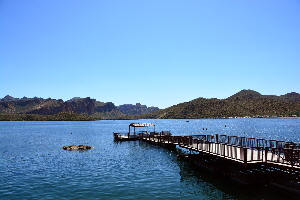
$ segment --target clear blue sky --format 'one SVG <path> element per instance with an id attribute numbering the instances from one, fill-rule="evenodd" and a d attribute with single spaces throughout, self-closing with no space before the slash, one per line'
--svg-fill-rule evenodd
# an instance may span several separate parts
<path id="1" fill-rule="evenodd" d="M 103 102 L 112 102 L 116 105 L 137 103 L 164 108 L 200 97 L 224 99 L 243 89 L 251 89 L 264 94 L 282 95 L 291 92 L 300 92 L 300 0 L 227 0 L 210 0 L 88 0 L 0 0 L 0 98 L 9 95 L 19 98 L 24 96 L 61 99 L 66 100 L 76 97 L 91 97 Z"/>

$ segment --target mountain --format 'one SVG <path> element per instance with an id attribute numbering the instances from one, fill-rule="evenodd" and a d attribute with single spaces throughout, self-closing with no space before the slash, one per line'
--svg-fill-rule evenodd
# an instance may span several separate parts
<path id="1" fill-rule="evenodd" d="M 94 117 L 86 115 L 74 113 L 65 112 L 61 112 L 56 114 L 51 115 L 47 115 L 29 114 L 0 114 L 0 121 L 90 121 L 99 120 L 99 118 Z"/>
<path id="2" fill-rule="evenodd" d="M 44 100 L 42 98 L 38 98 L 36 97 L 32 98 L 28 98 L 24 96 L 24 97 L 20 99 L 21 98 L 15 98 L 9 95 L 6 95 L 4 98 L 0 99 L 0 101 L 13 101 L 26 100 L 33 99 L 37 99 Z"/>
<path id="3" fill-rule="evenodd" d="M 126 116 L 127 119 L 131 118 L 149 118 L 174 119 L 179 118 L 183 119 L 202 118 L 236 117 L 255 116 L 285 116 L 296 115 L 300 116 L 300 107 L 299 94 L 294 92 L 279 96 L 273 95 L 262 95 L 256 91 L 250 90 L 243 90 L 239 92 L 226 99 L 221 99 L 211 98 L 213 99 L 198 98 L 188 102 L 178 104 L 165 109 L 159 110 L 152 113 L 142 115 L 137 117 L 135 116 Z"/>
<path id="4" fill-rule="evenodd" d="M 178 104 L 165 109 L 160 110 L 156 107 L 148 107 L 138 103 L 135 105 L 127 104 L 116 106 L 111 102 L 104 103 L 88 97 L 86 98 L 75 97 L 67 101 L 53 99 L 32 98 L 23 97 L 22 99 L 15 98 L 7 95 L 2 99 L 0 99 L 0 114 L 27 114 L 52 115 L 64 112 L 82 114 L 89 116 L 105 119 L 134 119 L 147 118 L 154 119 L 158 118 L 165 119 L 180 118 L 184 119 L 201 118 L 213 118 L 255 116 L 262 116 L 266 115 L 271 116 L 284 116 L 295 115 L 300 116 L 300 94 L 295 92 L 288 93 L 280 96 L 272 95 L 264 95 L 252 90 L 242 90 L 237 93 L 225 99 L 218 99 L 214 98 L 210 99 L 202 98 L 198 98 L 188 102 Z"/>
<path id="5" fill-rule="evenodd" d="M 241 98 L 248 98 L 246 97 L 250 98 L 252 97 L 253 98 L 260 98 L 264 96 L 260 94 L 260 93 L 253 90 L 242 90 L 237 93 L 227 98 L 228 99 L 234 99 L 238 97 Z"/>
<path id="6" fill-rule="evenodd" d="M 300 102 L 300 94 L 295 92 L 288 93 L 284 95 L 279 96 L 273 95 L 263 95 L 253 90 L 241 90 L 241 91 L 227 98 L 228 99 L 233 99 L 237 97 L 242 98 L 246 97 L 261 98 L 266 98 L 278 100 L 283 101 L 289 102 L 287 101 L 296 102 Z"/>
<path id="7" fill-rule="evenodd" d="M 16 101 L 20 99 L 18 99 L 8 95 L 5 96 L 5 97 L 0 100 L 3 101 Z"/>
<path id="8" fill-rule="evenodd" d="M 57 114 L 63 112 L 82 114 L 104 119 L 113 119 L 124 116 L 128 113 L 132 115 L 137 114 L 145 114 L 158 109 L 157 107 L 148 107 L 144 105 L 138 104 L 134 106 L 129 107 L 123 106 L 119 107 L 126 113 L 124 113 L 116 106 L 111 102 L 106 102 L 106 103 L 98 101 L 89 97 L 83 98 L 75 97 L 67 101 L 52 99 L 51 98 L 45 99 L 34 97 L 36 98 L 30 98 L 24 97 L 21 99 L 12 97 L 8 95 L 0 100 L 0 114 L 29 114 L 48 115 L 52 115 Z"/>
<path id="9" fill-rule="evenodd" d="M 160 109 L 157 107 L 148 107 L 145 105 L 141 105 L 140 103 L 136 103 L 136 105 L 128 104 L 124 104 L 116 107 L 121 111 L 121 112 L 127 115 L 140 115 L 150 113 Z"/>
<path id="10" fill-rule="evenodd" d="M 300 102 L 300 94 L 295 92 L 290 92 L 292 93 L 288 93 L 284 95 L 279 96 L 279 100 L 289 101 L 296 102 Z M 277 97 L 276 95 L 275 100 Z"/>
<path id="11" fill-rule="evenodd" d="M 125 115 L 124 113 L 121 113 L 113 103 L 109 102 L 106 103 L 97 101 L 88 97 L 86 98 L 81 98 L 69 101 L 64 102 L 63 100 L 50 99 L 50 98 L 46 99 L 42 99 L 36 98 L 24 100 L 10 101 L 0 101 L 0 114 L 29 114 L 48 115 L 52 115 L 63 112 L 82 114 L 88 115 L 105 119 L 119 117 Z"/>

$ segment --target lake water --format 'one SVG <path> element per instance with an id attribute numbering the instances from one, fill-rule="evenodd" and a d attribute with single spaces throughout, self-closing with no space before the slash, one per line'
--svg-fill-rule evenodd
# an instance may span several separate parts
<path id="1" fill-rule="evenodd" d="M 148 122 L 156 124 L 156 131 L 171 131 L 173 135 L 208 134 L 222 134 L 300 142 L 300 118 L 267 118 L 262 119 L 214 119 L 176 120 L 111 120 L 79 122 L 0 122 L 0 199 L 179 199 L 291 199 L 295 196 L 288 193 L 284 193 L 268 185 L 246 188 L 239 185 L 225 177 L 221 177 L 206 170 L 197 168 L 183 161 L 178 161 L 174 152 L 164 148 L 137 141 L 127 141 L 117 143 L 113 141 L 113 132 L 127 132 L 129 124 L 133 122 Z M 61 147 L 74 144 L 84 144 L 94 146 L 92 150 L 80 151 L 65 151 Z M 148 127 L 150 132 L 154 127 Z"/>

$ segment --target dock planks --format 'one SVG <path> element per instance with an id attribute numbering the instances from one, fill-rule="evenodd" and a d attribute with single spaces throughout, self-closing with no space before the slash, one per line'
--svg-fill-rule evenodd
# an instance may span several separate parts
<path id="1" fill-rule="evenodd" d="M 199 152 L 216 156 L 222 158 L 235 161 L 244 164 L 244 165 L 260 163 L 270 163 L 278 165 L 285 167 L 289 167 L 296 168 L 300 169 L 299 162 L 299 150 L 297 144 L 293 143 L 293 147 L 292 149 L 289 142 L 283 143 L 283 141 L 279 141 L 273 140 L 269 141 L 265 140 L 264 142 L 264 146 L 258 146 L 257 144 L 263 140 L 260 139 L 251 138 L 251 142 L 247 142 L 245 137 L 228 136 L 228 142 L 230 138 L 234 138 L 236 142 L 223 143 L 215 139 L 220 137 L 219 135 L 211 136 L 211 135 L 179 136 L 171 136 L 159 135 L 153 136 L 147 135 L 143 135 L 141 139 L 147 141 L 158 144 L 170 144 L 177 145 L 181 147 L 195 152 Z M 200 139 L 196 139 L 200 137 L 198 136 L 203 137 Z M 222 135 L 223 139 L 226 135 Z M 243 144 L 244 141 L 244 145 L 242 146 L 239 144 Z M 205 139 L 210 138 L 209 141 Z"/>
<path id="2" fill-rule="evenodd" d="M 189 150 L 190 154 L 178 155 L 179 159 L 190 161 L 200 166 L 221 174 L 231 177 L 234 180 L 244 184 L 268 183 L 283 188 L 290 189 L 299 195 L 300 195 L 300 183 L 298 179 L 300 176 L 300 145 L 297 143 L 281 141 L 250 138 L 234 136 L 220 135 L 201 135 L 179 136 L 172 136 L 168 131 L 166 135 L 162 132 L 153 134 L 143 133 L 136 139 L 157 145 L 169 147 L 178 147 Z"/>

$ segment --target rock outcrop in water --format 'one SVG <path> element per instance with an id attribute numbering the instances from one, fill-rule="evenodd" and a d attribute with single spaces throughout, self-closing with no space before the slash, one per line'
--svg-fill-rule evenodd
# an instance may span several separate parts
<path id="1" fill-rule="evenodd" d="M 61 147 L 65 150 L 70 150 L 68 151 L 77 150 L 85 150 L 94 148 L 94 147 L 86 145 L 69 145 L 71 146 L 67 146 Z"/>

